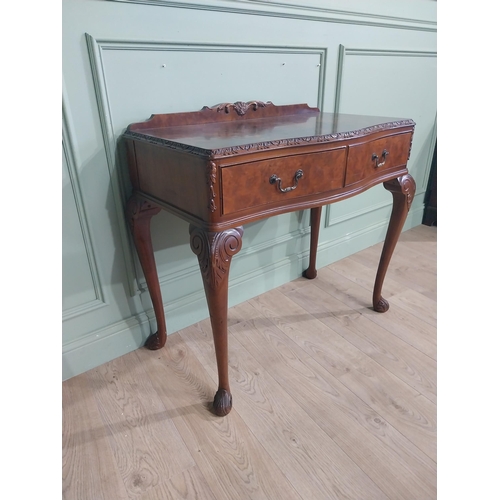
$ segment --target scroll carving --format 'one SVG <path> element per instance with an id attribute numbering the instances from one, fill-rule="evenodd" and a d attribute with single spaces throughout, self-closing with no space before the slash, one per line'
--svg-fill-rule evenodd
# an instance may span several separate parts
<path id="1" fill-rule="evenodd" d="M 191 225 L 190 228 L 190 243 L 192 251 L 197 255 L 199 262 L 201 272 L 205 285 L 213 289 L 217 289 L 228 277 L 229 269 L 232 256 L 240 251 L 242 244 L 243 227 L 239 227 L 219 232 L 208 232 Z"/>
<path id="2" fill-rule="evenodd" d="M 388 190 L 392 192 L 397 192 L 399 191 L 406 196 L 406 205 L 407 211 L 409 211 L 413 200 L 416 188 L 416 184 L 413 178 L 410 174 L 405 174 L 405 175 L 391 180 L 384 183 L 384 187 Z"/>
<path id="3" fill-rule="evenodd" d="M 273 104 L 269 100 L 268 102 L 258 101 L 252 101 L 246 102 L 238 101 L 234 103 L 223 103 L 210 107 L 206 106 L 201 110 L 215 110 L 218 112 L 224 111 L 225 113 L 229 113 L 231 108 L 240 116 L 245 115 L 247 111 L 251 108 L 255 111 L 260 107 L 265 107 Z"/>

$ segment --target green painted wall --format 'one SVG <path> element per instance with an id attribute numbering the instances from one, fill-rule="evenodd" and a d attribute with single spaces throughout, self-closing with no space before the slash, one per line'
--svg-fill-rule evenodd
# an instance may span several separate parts
<path id="1" fill-rule="evenodd" d="M 129 123 L 145 120 L 152 114 L 202 109 L 204 105 L 240 100 L 269 100 L 278 105 L 304 102 L 328 111 L 412 118 L 417 122 L 409 168 L 417 183 L 417 193 L 405 228 L 421 224 L 424 196 L 436 134 L 436 2 L 430 0 L 360 1 L 295 0 L 290 2 L 247 0 L 172 1 L 164 0 L 109 1 L 63 0 L 63 380 L 140 347 L 155 325 L 150 299 L 125 224 L 122 206 L 130 189 L 118 139 Z M 230 306 L 298 277 L 307 264 L 309 232 L 309 212 L 297 212 L 246 225 L 242 251 L 233 259 L 230 280 Z M 208 316 L 196 258 L 189 249 L 187 224 L 164 212 L 152 219 L 153 240 L 170 334 Z M 361 195 L 325 208 L 323 215 L 317 264 L 323 266 L 383 240 L 393 198 L 379 185 Z"/>

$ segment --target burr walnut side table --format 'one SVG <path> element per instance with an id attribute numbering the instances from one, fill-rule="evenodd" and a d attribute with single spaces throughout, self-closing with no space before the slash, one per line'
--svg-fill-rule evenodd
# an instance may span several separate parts
<path id="1" fill-rule="evenodd" d="M 322 206 L 354 196 L 380 183 L 393 194 L 393 207 L 373 290 L 374 311 L 385 312 L 390 306 L 381 294 L 382 284 L 393 252 L 414 197 L 415 183 L 407 169 L 415 123 L 410 119 L 405 119 L 324 113 L 305 104 L 277 106 L 270 102 L 252 101 L 220 104 L 194 112 L 152 115 L 149 120 L 129 125 L 124 135 L 133 192 L 127 203 L 126 213 L 155 312 L 158 330 L 147 339 L 146 347 L 153 350 L 163 347 L 166 341 L 166 322 L 150 233 L 150 219 L 164 209 L 189 222 L 190 246 L 198 258 L 211 320 L 218 369 L 219 385 L 213 404 L 214 413 L 223 417 L 232 409 L 228 372 L 227 319 L 229 270 L 232 257 L 241 249 L 244 224 L 279 214 L 311 208 L 311 239 L 309 267 L 303 274 L 310 279 L 316 278 L 316 255 Z"/>

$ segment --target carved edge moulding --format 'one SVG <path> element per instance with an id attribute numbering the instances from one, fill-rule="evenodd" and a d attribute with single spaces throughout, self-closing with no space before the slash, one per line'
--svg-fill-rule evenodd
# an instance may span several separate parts
<path id="1" fill-rule="evenodd" d="M 132 139 L 137 138 L 151 143 L 168 147 L 172 149 L 186 152 L 211 159 L 216 157 L 227 156 L 273 148 L 278 148 L 316 143 L 330 142 L 368 135 L 377 132 L 405 126 L 415 126 L 415 122 L 409 118 L 404 120 L 393 121 L 347 132 L 297 138 L 282 139 L 273 141 L 265 141 L 210 150 L 188 145 L 165 139 L 152 137 L 145 137 L 142 133 L 127 129 L 125 135 Z M 213 112 L 229 114 L 233 111 L 241 118 L 250 110 L 257 111 L 261 108 L 276 107 L 272 102 L 252 101 L 244 102 L 238 101 L 234 103 L 223 103 L 212 106 L 204 106 L 201 111 L 192 113 L 204 114 Z M 320 112 L 318 108 L 311 108 L 307 106 L 302 111 Z M 152 115 L 149 120 L 142 123 L 146 124 L 154 121 L 156 115 Z M 146 129 L 145 125 L 142 130 Z"/>

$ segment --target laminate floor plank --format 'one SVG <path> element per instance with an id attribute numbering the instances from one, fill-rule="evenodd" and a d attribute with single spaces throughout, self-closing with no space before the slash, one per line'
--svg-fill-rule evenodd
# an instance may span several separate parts
<path id="1" fill-rule="evenodd" d="M 411 243 L 416 248 L 423 251 L 421 253 L 425 255 L 432 254 L 436 257 L 437 231 L 437 227 L 420 224 L 407 231 L 402 232 L 398 241 Z M 434 243 L 434 245 L 429 245 L 429 243 Z"/>
<path id="2" fill-rule="evenodd" d="M 369 292 L 365 297 L 369 297 L 373 290 L 376 276 L 377 268 L 373 268 L 363 264 L 349 257 L 347 257 L 328 266 L 319 270 L 318 273 L 323 274 L 326 270 L 330 270 L 359 285 Z M 406 291 L 408 287 L 393 279 L 389 276 L 385 277 L 383 291 L 383 296 L 387 299 L 398 293 Z"/>
<path id="3" fill-rule="evenodd" d="M 413 248 L 409 242 L 399 241 L 394 251 L 387 273 L 387 278 L 398 282 L 403 285 L 408 289 L 412 289 L 436 301 L 437 300 L 436 285 L 436 255 L 427 255 Z M 351 256 L 352 260 L 364 265 L 368 268 L 376 271 L 380 257 L 382 246 L 380 243 Z M 436 246 L 429 243 L 428 247 Z"/>
<path id="4" fill-rule="evenodd" d="M 149 379 L 135 352 L 128 354 L 88 372 L 88 377 L 91 382 L 102 420 L 110 436 L 110 440 L 116 462 L 121 474 L 130 498 L 141 498 L 148 490 L 194 466 L 195 462 L 173 423 L 160 398 L 153 388 Z M 168 454 L 175 456 L 176 460 L 170 460 Z"/>
<path id="5" fill-rule="evenodd" d="M 408 290 L 392 297 L 391 298 L 392 303 L 422 319 L 423 321 L 427 322 L 430 326 L 435 327 L 437 323 L 437 305 L 436 301 L 429 298 L 428 297 L 413 290 Z"/>
<path id="6" fill-rule="evenodd" d="M 378 486 L 390 499 L 434 498 L 436 494 L 436 465 L 407 439 L 306 353 L 271 321 L 261 315 L 248 302 L 232 308 L 232 317 L 238 320 L 230 326 L 233 335 L 266 369 L 281 386 L 308 414 Z"/>
<path id="7" fill-rule="evenodd" d="M 308 286 L 298 289 L 285 295 L 322 322 L 337 332 L 344 338 L 403 381 L 433 402 L 437 403 L 437 365 L 436 361 L 392 334 L 386 329 L 374 323 L 362 313 L 346 310 L 346 305 L 332 296 L 326 296 L 323 290 L 312 283 Z"/>
<path id="8" fill-rule="evenodd" d="M 160 483 L 153 488 L 148 489 L 140 498 L 140 500 L 217 500 L 209 487 L 203 475 L 197 467 L 193 467 L 177 475 L 171 477 L 167 480 Z"/>
<path id="9" fill-rule="evenodd" d="M 350 458 L 306 413 L 282 387 L 278 385 L 263 366 L 231 335 L 229 361 L 233 405 L 237 406 L 236 410 L 303 499 L 331 499 L 389 498 L 382 491 Z M 184 330 L 182 334 L 189 346 L 196 350 L 199 357 L 205 359 L 205 365 L 210 367 L 213 379 L 216 380 L 215 361 L 211 339 L 211 330 L 208 321 L 203 321 L 198 324 L 202 332 L 189 329 Z"/>
<path id="10" fill-rule="evenodd" d="M 437 255 L 437 233 L 435 229 L 421 225 L 401 233 L 393 255 L 403 259 L 406 254 L 410 256 L 409 261 L 425 268 L 436 271 L 435 266 Z M 365 258 L 369 259 L 373 265 L 378 263 L 383 245 L 383 241 L 364 249 L 351 256 L 361 261 Z"/>
<path id="11" fill-rule="evenodd" d="M 173 421 L 191 452 L 198 467 L 216 498 L 230 500 L 238 498 L 292 500 L 301 498 L 288 481 L 236 411 L 223 418 L 213 415 L 209 410 L 217 386 L 212 376 L 213 372 L 207 372 L 184 338 L 192 330 L 199 333 L 195 327 L 189 327 L 183 331 L 182 336 L 173 334 L 167 338 L 168 348 L 155 352 L 153 356 L 146 350 L 137 351 L 138 356 L 146 366 L 153 385 L 161 397 Z"/>
<path id="12" fill-rule="evenodd" d="M 435 285 L 433 285 L 427 290 L 422 290 L 422 286 L 418 286 L 419 291 L 413 289 L 411 280 L 403 281 L 397 281 L 391 278 L 392 274 L 388 272 L 388 276 L 385 279 L 382 294 L 391 304 L 393 302 L 409 312 L 429 323 L 430 325 L 435 326 L 437 321 L 437 305 L 435 297 Z M 320 269 L 319 273 L 332 272 L 339 274 L 367 290 L 370 293 L 364 295 L 368 298 L 373 290 L 377 268 L 373 269 L 360 263 L 353 259 L 347 258 L 333 264 L 330 264 L 327 268 Z M 388 300 L 395 296 L 395 301 Z M 335 281 L 328 281 L 331 283 L 335 286 Z M 432 280 L 436 281 L 435 273 Z"/>
<path id="13" fill-rule="evenodd" d="M 279 291 L 275 289 L 250 301 L 260 312 L 277 324 L 289 337 L 293 339 L 329 371 L 364 401 L 380 414 L 432 459 L 436 461 L 436 406 L 425 398 L 417 399 L 419 393 L 374 361 L 368 356 L 348 342 L 339 334 L 328 327 Z"/>
<path id="14" fill-rule="evenodd" d="M 373 293 L 355 282 L 335 272 L 332 266 L 321 268 L 315 281 L 315 285 L 328 294 L 342 302 L 346 305 L 346 310 L 356 311 L 414 347 L 436 361 L 437 340 L 436 335 L 436 325 L 434 320 L 425 319 L 415 315 L 415 310 L 409 311 L 407 307 L 401 307 L 394 299 L 397 295 L 391 296 L 389 301 L 390 307 L 386 313 L 379 313 L 373 310 L 371 299 Z M 431 314 L 434 314 L 434 305 Z"/>
<path id="15" fill-rule="evenodd" d="M 112 498 L 118 500 L 125 500 L 129 498 L 113 455 L 113 451 L 108 439 L 109 433 L 102 423 L 101 417 L 94 397 L 94 393 L 89 384 L 85 373 L 64 382 L 62 386 L 62 398 L 63 402 L 62 417 L 62 491 L 64 500 L 108 500 Z"/>
<path id="16" fill-rule="evenodd" d="M 373 311 L 371 299 L 376 270 L 382 248 L 381 243 L 318 270 L 316 280 L 300 278 L 229 309 L 229 371 L 234 402 L 232 412 L 222 419 L 209 411 L 218 381 L 211 326 L 208 319 L 168 336 L 166 347 L 156 352 L 142 348 L 63 382 L 62 497 L 66 500 L 308 500 L 312 499 L 397 500 L 436 500 L 436 287 L 437 229 L 421 225 L 402 233 L 387 273 L 383 291 L 391 306 L 384 315 Z"/>
<path id="17" fill-rule="evenodd" d="M 437 259 L 437 238 L 432 228 L 427 228 L 428 232 L 421 226 L 408 231 L 402 232 L 396 246 L 398 255 L 408 254 L 411 258 L 411 262 L 424 267 L 430 270 L 434 269 L 436 272 L 434 265 Z M 426 233 L 420 236 L 416 236 L 417 232 Z"/>
<path id="18" fill-rule="evenodd" d="M 413 271 L 417 268 L 424 270 L 431 275 L 436 273 L 435 263 L 437 256 L 424 254 L 415 249 L 410 243 L 406 243 L 402 241 L 398 241 L 393 253 L 389 267 L 391 274 L 399 266 Z M 381 254 L 383 246 L 383 241 L 370 247 L 364 249 L 348 257 L 366 266 L 376 270 Z M 394 278 L 398 277 L 395 274 Z M 417 285 L 412 283 L 412 286 Z M 428 245 L 432 245 L 430 242 Z"/>

